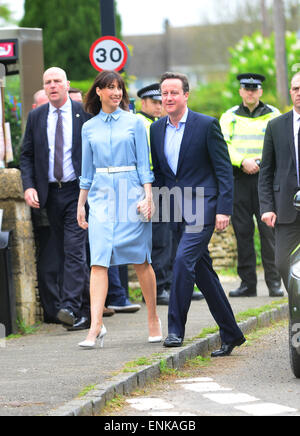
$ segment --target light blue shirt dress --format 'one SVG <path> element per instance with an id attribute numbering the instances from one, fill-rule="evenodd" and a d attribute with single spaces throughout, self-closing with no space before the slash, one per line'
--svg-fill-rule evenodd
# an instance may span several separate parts
<path id="1" fill-rule="evenodd" d="M 137 204 L 144 196 L 143 184 L 154 182 L 154 176 L 150 169 L 147 133 L 142 121 L 136 115 L 118 108 L 114 113 L 108 114 L 102 111 L 83 125 L 82 132 L 82 174 L 80 178 L 80 188 L 89 190 L 88 199 L 89 209 L 88 228 L 91 257 L 91 266 L 98 265 L 108 267 L 112 265 L 133 264 L 141 264 L 147 261 L 151 264 L 152 234 L 152 223 L 145 221 L 137 211 Z M 114 167 L 113 171 L 123 167 L 137 167 L 128 171 L 110 172 L 103 172 L 103 168 Z"/>

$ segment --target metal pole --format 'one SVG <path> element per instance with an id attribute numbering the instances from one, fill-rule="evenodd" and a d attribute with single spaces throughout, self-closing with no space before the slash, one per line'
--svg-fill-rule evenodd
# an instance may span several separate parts
<path id="1" fill-rule="evenodd" d="M 289 104 L 288 80 L 287 75 L 287 61 L 286 56 L 285 33 L 285 24 L 284 5 L 282 0 L 274 0 L 274 20 L 275 42 L 276 67 L 277 77 L 277 93 L 280 103 L 282 109 Z"/>
<path id="2" fill-rule="evenodd" d="M 114 0 L 100 0 L 100 12 L 101 32 L 102 36 L 115 36 L 116 33 L 115 28 L 115 19 Z"/>

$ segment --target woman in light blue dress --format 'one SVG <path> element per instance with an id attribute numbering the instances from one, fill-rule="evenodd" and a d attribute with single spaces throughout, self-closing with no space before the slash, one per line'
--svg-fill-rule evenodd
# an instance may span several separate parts
<path id="1" fill-rule="evenodd" d="M 86 340 L 78 344 L 84 348 L 94 348 L 97 338 L 101 340 L 101 346 L 106 330 L 102 323 L 102 315 L 108 287 L 107 268 L 112 265 L 134 264 L 148 310 L 149 342 L 159 342 L 162 338 L 161 326 L 156 310 L 156 279 L 151 264 L 152 226 L 150 219 L 153 213 L 153 206 L 151 184 L 154 178 L 150 169 L 148 144 L 146 131 L 142 121 L 128 110 L 128 97 L 122 77 L 114 71 L 102 71 L 96 78 L 86 97 L 85 109 L 95 116 L 84 124 L 82 130 L 82 174 L 80 180 L 80 192 L 77 217 L 79 226 L 88 230 L 91 255 L 91 274 L 90 287 L 91 309 L 91 326 Z M 89 215 L 87 224 L 85 213 L 85 204 L 87 200 L 89 205 Z"/>

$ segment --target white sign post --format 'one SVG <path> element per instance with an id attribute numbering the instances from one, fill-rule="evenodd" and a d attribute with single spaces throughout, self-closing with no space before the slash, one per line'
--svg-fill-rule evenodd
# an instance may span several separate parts
<path id="1" fill-rule="evenodd" d="M 92 65 L 95 69 L 99 71 L 106 70 L 112 70 L 119 71 L 123 69 L 127 62 L 128 58 L 128 50 L 126 46 L 122 41 L 117 38 L 113 36 L 105 36 L 96 40 L 92 45 L 90 49 L 89 55 L 90 61 Z"/>

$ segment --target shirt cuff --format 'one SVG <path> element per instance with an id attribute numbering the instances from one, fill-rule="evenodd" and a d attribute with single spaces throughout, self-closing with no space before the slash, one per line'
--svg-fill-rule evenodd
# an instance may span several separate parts
<path id="1" fill-rule="evenodd" d="M 80 182 L 80 189 L 84 189 L 88 190 L 92 184 L 92 180 L 85 178 L 84 179 L 81 175 L 79 178 Z"/>

